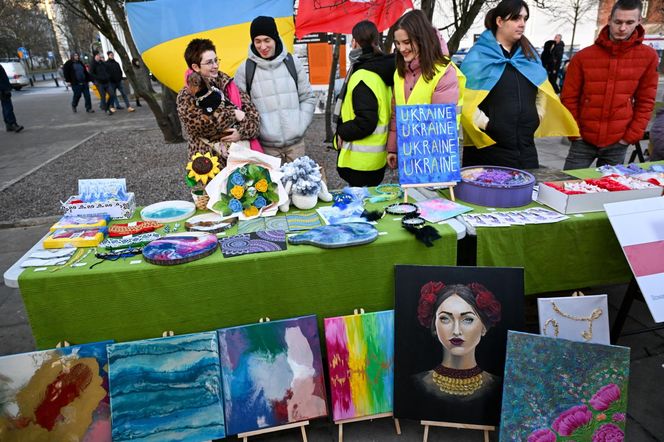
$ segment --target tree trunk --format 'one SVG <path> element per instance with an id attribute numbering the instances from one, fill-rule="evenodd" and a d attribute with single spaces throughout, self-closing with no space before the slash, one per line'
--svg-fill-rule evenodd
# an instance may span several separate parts
<path id="1" fill-rule="evenodd" d="M 429 20 L 431 22 L 432 22 L 433 14 L 435 6 L 435 0 L 422 0 L 421 3 L 421 9 L 425 14 Z"/>
<path id="2" fill-rule="evenodd" d="M 176 134 L 180 134 L 179 135 L 181 139 L 182 133 L 182 129 L 181 125 L 177 111 L 176 101 L 177 95 L 170 89 L 163 84 L 161 84 L 162 88 L 162 108 L 164 112 Z"/>
<path id="3" fill-rule="evenodd" d="M 339 64 L 339 59 L 341 34 L 334 33 L 333 38 L 335 39 L 334 43 L 332 61 L 331 65 L 329 82 L 326 102 L 325 115 L 325 123 L 326 133 L 325 142 L 332 143 L 334 134 L 332 127 L 332 117 L 334 97 L 337 68 Z"/>
<path id="4" fill-rule="evenodd" d="M 457 27 L 447 43 L 451 55 L 457 51 L 461 40 L 466 34 L 472 25 L 475 19 L 481 10 L 486 1 L 484 0 L 473 0 L 471 5 L 466 13 L 461 12 L 461 18 Z"/>
<path id="5" fill-rule="evenodd" d="M 572 34 L 569 51 L 568 54 L 568 58 L 571 59 L 573 54 L 573 49 L 575 37 L 576 28 L 578 23 L 578 15 L 575 14 L 574 21 L 573 20 Z"/>

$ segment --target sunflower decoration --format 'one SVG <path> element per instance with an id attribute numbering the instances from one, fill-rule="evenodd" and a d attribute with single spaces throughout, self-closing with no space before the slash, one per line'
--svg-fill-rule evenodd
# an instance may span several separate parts
<path id="1" fill-rule="evenodd" d="M 186 169 L 188 172 L 186 179 L 188 186 L 193 187 L 199 183 L 205 186 L 207 182 L 216 176 L 220 171 L 219 165 L 220 165 L 218 157 L 208 152 L 204 153 L 197 152 L 191 157 L 191 161 L 187 164 Z"/>

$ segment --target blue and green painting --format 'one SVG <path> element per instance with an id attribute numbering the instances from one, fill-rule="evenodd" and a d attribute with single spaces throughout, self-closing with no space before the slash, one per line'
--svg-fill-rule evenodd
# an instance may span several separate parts
<path id="1" fill-rule="evenodd" d="M 223 438 L 225 433 L 217 335 L 213 332 L 202 333 L 138 341 L 108 346 L 110 393 L 111 397 L 112 433 L 114 441 L 136 440 L 145 441 L 162 441 L 166 440 L 195 441 Z"/>
<path id="2" fill-rule="evenodd" d="M 552 442 L 565 440 L 586 441 L 623 441 L 626 421 L 630 348 L 570 341 L 563 339 L 510 331 L 508 337 L 500 431 L 500 441 Z"/>

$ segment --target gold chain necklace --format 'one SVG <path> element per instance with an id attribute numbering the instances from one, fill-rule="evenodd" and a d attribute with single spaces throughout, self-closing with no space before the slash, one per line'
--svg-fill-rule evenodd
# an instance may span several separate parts
<path id="1" fill-rule="evenodd" d="M 473 394 L 476 391 L 483 385 L 483 379 L 482 372 L 466 378 L 441 375 L 434 370 L 432 375 L 434 382 L 442 392 L 453 395 L 461 396 L 465 396 Z"/>
<path id="2" fill-rule="evenodd" d="M 571 315 L 564 312 L 552 301 L 551 304 L 552 308 L 556 313 L 565 318 L 575 321 L 588 322 L 588 329 L 583 331 L 581 334 L 585 341 L 588 341 L 592 339 L 593 335 L 592 326 L 593 328 L 593 321 L 599 318 L 603 314 L 603 310 L 599 308 L 594 309 L 588 317 L 583 317 Z M 557 321 L 550 319 L 546 321 L 544 330 L 546 333 L 546 327 L 549 323 L 550 320 L 553 325 L 556 337 L 558 333 Z"/>

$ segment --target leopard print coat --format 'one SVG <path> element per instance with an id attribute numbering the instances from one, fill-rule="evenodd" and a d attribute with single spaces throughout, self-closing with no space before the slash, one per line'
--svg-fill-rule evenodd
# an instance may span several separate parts
<path id="1" fill-rule="evenodd" d="M 236 123 L 234 112 L 235 107 L 231 105 L 224 106 L 223 102 L 211 115 L 207 115 L 196 104 L 195 98 L 185 86 L 177 95 L 177 109 L 179 117 L 188 135 L 189 144 L 188 148 L 190 157 L 197 152 L 205 153 L 211 150 L 210 146 L 201 139 L 205 139 L 212 143 L 219 141 L 222 137 L 224 131 Z M 257 137 L 259 133 L 259 113 L 247 94 L 240 90 L 242 105 L 241 110 L 245 112 L 245 118 L 236 125 L 242 140 L 249 140 Z M 220 72 L 216 79 L 208 80 L 210 84 L 223 91 L 232 79 L 226 73 Z M 221 166 L 225 167 L 225 159 L 220 158 Z"/>

